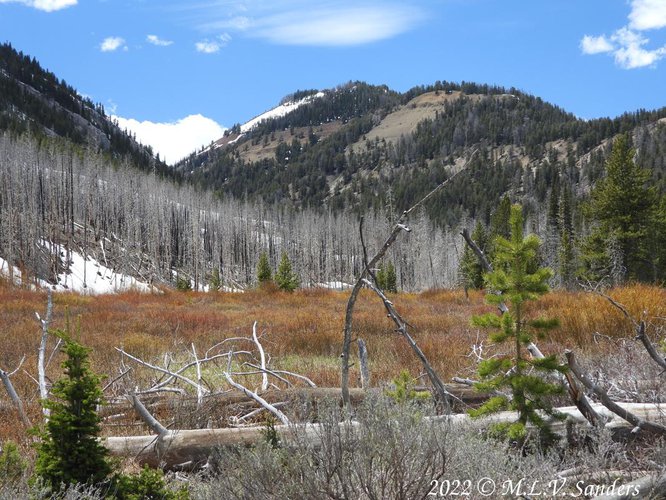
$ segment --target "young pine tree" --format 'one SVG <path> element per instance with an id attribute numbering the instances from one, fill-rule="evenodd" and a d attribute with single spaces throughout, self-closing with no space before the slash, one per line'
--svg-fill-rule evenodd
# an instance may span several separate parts
<path id="1" fill-rule="evenodd" d="M 53 398 L 45 402 L 45 406 L 51 410 L 50 417 L 41 436 L 42 440 L 37 446 L 37 457 L 35 467 L 35 473 L 52 492 L 58 492 L 63 485 L 80 484 L 99 485 L 107 481 L 112 469 L 108 460 L 108 450 L 99 442 L 100 420 L 95 408 L 102 402 L 102 392 L 99 386 L 99 378 L 90 371 L 88 356 L 89 350 L 60 332 L 60 336 L 64 341 L 63 351 L 67 357 L 62 366 L 65 370 L 64 376 L 54 384 L 51 393 Z"/>
<path id="2" fill-rule="evenodd" d="M 299 286 L 300 282 L 299 277 L 293 272 L 291 263 L 286 252 L 282 252 L 281 260 L 275 275 L 275 281 L 279 289 L 291 292 L 295 290 Z"/>
<path id="3" fill-rule="evenodd" d="M 389 263 L 385 265 L 381 265 L 375 274 L 377 285 L 380 289 L 384 291 L 393 293 L 397 293 L 397 277 L 395 267 L 392 262 L 387 262 Z"/>
<path id="4" fill-rule="evenodd" d="M 557 321 L 540 319 L 531 321 L 526 320 L 524 306 L 527 301 L 531 301 L 548 292 L 548 281 L 552 275 L 552 270 L 535 265 L 540 242 L 535 235 L 523 236 L 523 220 L 521 207 L 515 204 L 511 207 L 510 226 L 510 239 L 499 237 L 494 241 L 496 270 L 485 275 L 487 286 L 496 293 L 487 295 L 487 302 L 496 305 L 503 301 L 509 305 L 509 311 L 501 316 L 490 314 L 473 318 L 473 325 L 494 328 L 490 338 L 493 343 L 513 343 L 513 357 L 493 358 L 482 361 L 478 369 L 481 380 L 477 389 L 489 392 L 506 390 L 511 396 L 494 396 L 478 409 L 471 412 L 472 416 L 480 416 L 503 410 L 514 410 L 518 412 L 518 420 L 512 423 L 495 425 L 494 430 L 500 435 L 520 441 L 526 437 L 527 425 L 531 424 L 541 431 L 541 437 L 551 438 L 552 434 L 538 410 L 548 415 L 556 416 L 547 398 L 561 392 L 561 386 L 550 383 L 536 373 L 563 369 L 552 356 L 541 359 L 528 359 L 524 352 L 526 347 L 531 341 L 533 333 L 555 327 Z"/>
<path id="5" fill-rule="evenodd" d="M 260 285 L 266 283 L 270 282 L 272 279 L 272 272 L 269 261 L 268 256 L 266 252 L 262 252 L 257 267 L 257 279 Z"/>

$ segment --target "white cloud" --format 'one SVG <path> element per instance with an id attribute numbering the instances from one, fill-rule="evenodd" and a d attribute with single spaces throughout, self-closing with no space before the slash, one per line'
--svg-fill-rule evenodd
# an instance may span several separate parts
<path id="1" fill-rule="evenodd" d="M 636 30 L 643 30 L 658 29 L 666 27 L 666 1 L 662 0 L 631 0 L 631 11 L 629 15 L 629 27 Z"/>
<path id="2" fill-rule="evenodd" d="M 124 51 L 127 50 L 127 46 L 125 44 L 125 40 L 120 37 L 106 37 L 100 45 L 100 50 L 103 52 L 112 52 L 122 47 Z"/>
<path id="3" fill-rule="evenodd" d="M 128 119 L 117 116 L 111 117 L 117 120 L 120 127 L 134 133 L 138 141 L 146 145 L 150 145 L 157 154 L 168 164 L 173 164 L 182 159 L 202 146 L 207 145 L 223 136 L 225 129 L 215 121 L 200 114 L 188 116 L 175 122 L 167 123 L 157 123 L 149 121 L 140 122 L 134 119 Z"/>
<path id="4" fill-rule="evenodd" d="M 612 51 L 614 47 L 603 35 L 597 37 L 585 35 L 581 41 L 581 49 L 584 54 L 589 54 L 589 55 L 602 53 Z"/>
<path id="5" fill-rule="evenodd" d="M 77 5 L 77 0 L 0 0 L 0 3 L 19 3 L 47 12 L 51 12 L 63 9 L 72 6 Z"/>
<path id="6" fill-rule="evenodd" d="M 196 43 L 195 44 L 196 51 L 207 54 L 217 53 L 220 49 L 224 47 L 232 40 L 231 36 L 227 33 L 225 33 L 212 40 L 207 39 Z"/>
<path id="7" fill-rule="evenodd" d="M 288 0 L 280 2 L 265 2 L 258 0 L 247 0 L 242 10 L 228 1 L 221 0 L 202 9 L 201 28 L 208 31 L 225 30 L 242 32 L 248 36 L 264 39 L 276 44 L 322 46 L 348 46 L 364 44 L 390 38 L 414 28 L 417 24 L 426 18 L 422 9 L 414 5 L 413 0 L 406 0 L 400 3 L 394 2 L 381 2 L 377 0 L 343 0 L 333 3 L 327 0 Z"/>
<path id="8" fill-rule="evenodd" d="M 624 69 L 632 69 L 644 67 L 654 67 L 658 61 L 666 56 L 666 46 L 649 49 L 650 40 L 641 34 L 642 31 L 660 29 L 666 27 L 666 0 L 630 0 L 631 10 L 628 16 L 628 25 L 617 30 L 609 37 L 604 35 L 598 36 L 585 35 L 580 43 L 582 53 L 590 55 L 602 53 L 608 53 L 613 56 L 616 65 Z"/>
<path id="9" fill-rule="evenodd" d="M 621 67 L 625 69 L 631 69 L 653 65 L 666 55 L 666 47 L 662 47 L 654 50 L 647 50 L 643 48 L 649 41 L 648 39 L 635 32 L 627 28 L 622 28 L 615 33 L 611 38 L 618 43 L 619 48 L 615 50 L 614 55 L 616 63 Z"/>
<path id="10" fill-rule="evenodd" d="M 175 42 L 168 40 L 162 39 L 156 35 L 149 34 L 146 37 L 147 42 L 157 46 L 161 46 L 164 47 L 172 45 Z"/>

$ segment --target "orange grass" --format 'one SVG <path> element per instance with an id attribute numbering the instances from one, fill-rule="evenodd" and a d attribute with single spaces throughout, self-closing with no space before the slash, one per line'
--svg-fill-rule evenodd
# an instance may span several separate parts
<path id="1" fill-rule="evenodd" d="M 91 358 L 93 369 L 100 374 L 117 375 L 120 357 L 113 347 L 119 346 L 147 360 L 155 360 L 166 351 L 185 353 L 193 342 L 200 353 L 227 337 L 251 335 L 253 321 L 258 321 L 264 347 L 271 357 L 271 366 L 299 372 L 323 386 L 339 386 L 339 359 L 348 293 L 320 290 L 303 290 L 292 293 L 254 290 L 244 294 L 177 292 L 158 294 L 129 293 L 94 297 L 84 297 L 72 294 L 55 294 L 52 328 L 64 328 L 67 316 L 81 342 L 92 349 Z M 470 355 L 472 343 L 485 342 L 487 333 L 469 325 L 471 315 L 494 311 L 485 303 L 482 292 L 472 292 L 468 299 L 462 291 L 436 290 L 417 294 L 399 294 L 391 297 L 398 310 L 415 328 L 412 334 L 444 381 L 456 376 L 470 376 L 475 372 L 476 360 Z M 561 353 L 566 347 L 586 352 L 602 348 L 594 342 L 594 332 L 613 337 L 634 337 L 630 323 L 602 297 L 588 293 L 559 291 L 547 295 L 529 307 L 533 315 L 560 318 L 561 326 L 538 344 L 547 353 Z M 34 315 L 35 311 L 44 314 L 47 294 L 13 288 L 3 283 L 0 287 L 0 368 L 11 371 L 25 354 L 23 369 L 12 378 L 16 388 L 37 418 L 37 386 L 28 374 L 36 378 L 36 363 L 40 329 Z M 357 302 L 354 319 L 354 338 L 362 337 L 368 345 L 373 385 L 384 385 L 406 368 L 416 377 L 422 373 L 421 365 L 402 337 L 397 335 L 380 302 L 372 293 L 363 290 Z M 663 324 L 666 316 L 666 292 L 663 288 L 635 285 L 614 290 L 609 293 L 637 317 L 643 315 L 655 324 Z M 23 434 L 3 388 L 0 392 L 0 439 Z M 51 378 L 58 378 L 60 357 L 48 369 Z M 358 368 L 355 364 L 351 381 L 356 385 Z"/>

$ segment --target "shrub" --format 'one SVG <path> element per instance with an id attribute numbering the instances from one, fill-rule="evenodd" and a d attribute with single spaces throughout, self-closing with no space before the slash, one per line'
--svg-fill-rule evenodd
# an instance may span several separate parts
<path id="1" fill-rule="evenodd" d="M 169 489 L 165 482 L 163 472 L 160 470 L 148 468 L 147 466 L 142 469 L 140 473 L 130 475 L 126 474 L 118 475 L 115 482 L 115 497 L 119 500 L 185 500 L 189 498 L 189 494 L 184 487 L 176 491 Z"/>
<path id="2" fill-rule="evenodd" d="M 26 461 L 21 456 L 16 443 L 7 440 L 2 446 L 0 450 L 0 489 L 15 482 L 21 478 L 25 473 L 27 465 Z"/>
<path id="3" fill-rule="evenodd" d="M 386 395 L 397 403 L 402 404 L 415 401 L 421 401 L 429 399 L 431 395 L 428 391 L 418 391 L 415 389 L 416 385 L 416 379 L 412 378 L 408 370 L 402 370 L 399 375 L 399 376 L 392 380 L 394 389 L 388 390 L 385 391 Z"/>
<path id="4" fill-rule="evenodd" d="M 192 286 L 189 279 L 179 276 L 176 279 L 176 289 L 183 292 L 190 291 L 192 290 Z"/>

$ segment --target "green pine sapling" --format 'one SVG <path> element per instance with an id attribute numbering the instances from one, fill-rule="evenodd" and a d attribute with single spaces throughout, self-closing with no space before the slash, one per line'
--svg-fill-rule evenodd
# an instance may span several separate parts
<path id="1" fill-rule="evenodd" d="M 487 295 L 487 303 L 499 306 L 503 302 L 509 305 L 509 310 L 501 315 L 491 314 L 473 317 L 472 323 L 477 326 L 495 329 L 488 339 L 495 344 L 514 342 L 513 356 L 487 359 L 480 363 L 478 370 L 481 381 L 476 385 L 479 391 L 501 393 L 504 388 L 507 395 L 496 395 L 479 408 L 471 412 L 471 416 L 483 416 L 503 410 L 513 410 L 518 412 L 518 420 L 512 423 L 501 423 L 493 426 L 493 430 L 499 435 L 522 441 L 526 437 L 528 423 L 537 429 L 545 440 L 555 437 L 543 416 L 559 417 L 548 401 L 549 397 L 562 391 L 561 385 L 548 382 L 542 375 L 555 370 L 564 371 L 554 356 L 531 360 L 523 353 L 532 340 L 532 334 L 539 334 L 558 325 L 557 320 L 547 319 L 528 320 L 525 316 L 525 302 L 532 301 L 549 291 L 547 282 L 553 275 L 552 270 L 537 266 L 537 255 L 540 243 L 535 235 L 523 236 L 523 220 L 521 207 L 516 205 L 511 207 L 510 226 L 510 240 L 500 236 L 494 242 L 496 270 L 485 275 L 486 286 L 495 293 Z"/>

